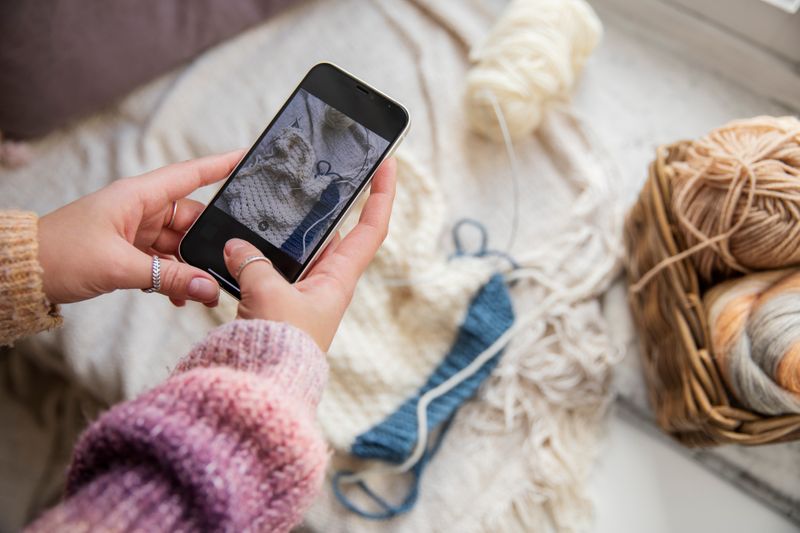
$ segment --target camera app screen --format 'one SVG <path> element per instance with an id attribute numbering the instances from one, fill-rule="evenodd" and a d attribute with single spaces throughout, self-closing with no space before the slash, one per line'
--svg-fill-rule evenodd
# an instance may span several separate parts
<path id="1" fill-rule="evenodd" d="M 227 185 L 213 205 L 230 216 L 301 264 L 307 260 L 358 189 L 390 143 L 386 140 L 301 88 L 295 95 L 251 154 Z"/>

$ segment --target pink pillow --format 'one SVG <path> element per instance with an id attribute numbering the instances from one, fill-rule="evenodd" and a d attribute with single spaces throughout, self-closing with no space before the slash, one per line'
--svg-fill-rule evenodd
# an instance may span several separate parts
<path id="1" fill-rule="evenodd" d="M 96 111 L 143 83 L 186 61 L 211 46 L 269 17 L 289 4 L 292 0 L 116 0 L 112 1 L 4 0 L 0 2 L 0 130 L 6 137 L 25 138 L 42 135 L 77 117 Z"/>

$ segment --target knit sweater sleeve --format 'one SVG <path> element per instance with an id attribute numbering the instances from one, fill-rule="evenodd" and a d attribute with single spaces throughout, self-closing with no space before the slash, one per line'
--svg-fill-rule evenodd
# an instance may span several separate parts
<path id="1" fill-rule="evenodd" d="M 328 371 L 324 355 L 306 334 L 289 325 L 257 320 L 239 320 L 216 329 L 180 363 L 168 381 L 135 399 L 113 408 L 91 425 L 78 442 L 68 475 L 66 500 L 31 525 L 29 531 L 287 531 L 298 523 L 319 489 L 329 453 L 315 423 L 315 412 Z"/>
<path id="2" fill-rule="evenodd" d="M 18 338 L 60 325 L 61 319 L 57 308 L 48 302 L 43 290 L 42 270 L 38 262 L 37 217 L 33 212 L 6 210 L 0 210 L 0 346 L 9 345 Z"/>

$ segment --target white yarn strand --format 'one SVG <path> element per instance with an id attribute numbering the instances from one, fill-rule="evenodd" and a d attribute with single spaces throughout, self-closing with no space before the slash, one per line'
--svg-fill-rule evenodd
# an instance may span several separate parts
<path id="1" fill-rule="evenodd" d="M 511 171 L 512 193 L 512 220 L 510 232 L 505 250 L 507 253 L 511 253 L 516 239 L 519 223 L 520 185 L 520 175 L 518 161 L 514 150 L 510 133 L 500 105 L 495 94 L 488 90 L 487 97 L 491 104 L 497 121 L 506 150 L 509 161 Z"/>

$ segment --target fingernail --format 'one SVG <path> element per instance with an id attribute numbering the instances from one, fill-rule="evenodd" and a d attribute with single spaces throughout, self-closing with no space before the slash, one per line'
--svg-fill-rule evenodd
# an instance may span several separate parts
<path id="1" fill-rule="evenodd" d="M 193 299 L 205 302 L 206 301 L 210 301 L 218 297 L 219 289 L 216 284 L 206 278 L 196 277 L 191 280 L 188 286 L 188 295 Z"/>
<path id="2" fill-rule="evenodd" d="M 225 254 L 231 256 L 237 250 L 247 245 L 246 241 L 236 238 L 228 240 L 226 244 L 224 250 Z"/>

